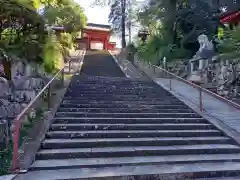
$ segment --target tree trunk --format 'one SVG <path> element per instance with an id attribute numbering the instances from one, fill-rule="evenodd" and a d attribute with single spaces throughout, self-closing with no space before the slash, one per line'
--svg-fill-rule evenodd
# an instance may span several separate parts
<path id="1" fill-rule="evenodd" d="M 8 81 L 11 81 L 12 77 L 11 72 L 11 62 L 4 58 L 3 60 L 3 64 L 5 77 Z"/>
<path id="2" fill-rule="evenodd" d="M 122 48 L 125 48 L 126 46 L 125 31 L 126 25 L 125 27 L 126 13 L 125 15 L 126 9 L 126 0 L 121 0 L 121 9 L 122 13 L 121 24 L 121 29 L 122 43 Z"/>
<path id="3" fill-rule="evenodd" d="M 133 19 L 132 15 L 133 11 L 132 13 L 132 7 L 130 2 L 128 5 L 128 11 L 129 15 L 128 20 L 128 24 L 129 38 L 129 43 L 128 41 L 129 45 L 132 41 L 132 19 Z"/>
<path id="4" fill-rule="evenodd" d="M 174 24 L 175 26 L 176 16 L 177 4 L 177 0 L 169 0 L 168 3 L 168 12 L 171 12 L 171 14 L 168 14 L 167 23 L 166 22 L 167 26 L 167 31 L 170 32 L 170 36 L 172 36 L 171 40 L 171 44 L 172 43 L 174 44 L 176 36 L 175 34 L 176 32 L 175 33 L 175 28 Z"/>

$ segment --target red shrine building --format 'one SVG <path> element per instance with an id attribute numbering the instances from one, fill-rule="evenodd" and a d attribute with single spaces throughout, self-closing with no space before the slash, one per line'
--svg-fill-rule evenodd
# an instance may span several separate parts
<path id="1" fill-rule="evenodd" d="M 234 25 L 238 25 L 240 21 L 240 10 L 234 10 L 236 11 L 229 12 L 221 16 L 220 21 L 220 22 L 224 24 L 225 23 L 226 23 Z"/>
<path id="2" fill-rule="evenodd" d="M 77 38 L 76 41 L 79 45 L 79 49 L 83 47 L 87 49 L 98 49 L 111 50 L 116 48 L 116 42 L 110 42 L 111 32 L 111 27 L 108 25 L 104 25 L 98 24 L 88 23 L 86 27 L 82 30 L 81 36 L 82 36 L 81 38 Z"/>

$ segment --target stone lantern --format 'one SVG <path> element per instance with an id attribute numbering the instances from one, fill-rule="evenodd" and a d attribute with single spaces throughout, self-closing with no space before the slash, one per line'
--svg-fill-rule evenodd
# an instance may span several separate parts
<path id="1" fill-rule="evenodd" d="M 145 42 L 148 36 L 149 35 L 150 35 L 148 31 L 146 30 L 141 30 L 143 31 L 139 31 L 138 36 L 139 37 L 140 37 L 143 42 Z"/>

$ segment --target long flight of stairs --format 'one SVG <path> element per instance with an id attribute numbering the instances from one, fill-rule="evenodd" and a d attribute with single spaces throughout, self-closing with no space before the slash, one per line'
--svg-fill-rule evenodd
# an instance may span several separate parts
<path id="1" fill-rule="evenodd" d="M 155 83 L 147 81 L 133 81 L 123 76 L 119 70 L 114 71 L 115 66 L 110 72 L 105 72 L 108 68 L 101 68 L 102 64 L 98 66 L 94 66 L 91 56 L 87 56 L 89 66 L 83 67 L 82 75 L 74 76 L 61 103 L 48 132 L 36 156 L 36 160 L 27 173 L 21 177 L 25 180 L 73 180 L 86 179 L 127 180 L 179 180 L 192 179 L 237 180 L 240 172 L 240 148 L 235 141 L 213 126 L 210 122 L 203 118 L 182 102 Z M 99 73 L 108 76 L 120 76 L 118 77 L 101 77 L 93 76 Z M 89 70 L 90 65 L 95 71 Z M 103 56 L 99 59 L 104 60 Z"/>
<path id="2" fill-rule="evenodd" d="M 49 177 L 45 179 L 72 179 L 110 177 L 155 175 L 172 174 L 176 175 L 176 178 L 185 179 L 185 177 L 210 177 L 233 176 L 238 174 L 240 169 L 240 147 L 231 139 L 168 92 L 152 82 L 138 81 L 132 81 L 126 78 L 88 77 L 75 76 L 72 81 L 57 112 L 52 125 L 36 156 L 36 160 L 30 170 L 39 174 L 37 177 Z"/>

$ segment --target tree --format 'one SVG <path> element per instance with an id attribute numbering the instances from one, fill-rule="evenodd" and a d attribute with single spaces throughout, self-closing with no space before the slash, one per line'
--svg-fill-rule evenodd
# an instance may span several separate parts
<path id="1" fill-rule="evenodd" d="M 63 26 L 67 32 L 76 32 L 81 30 L 86 24 L 86 16 L 84 15 L 82 7 L 76 3 L 72 0 L 58 0 L 52 1 L 54 0 L 50 1 L 47 1 L 45 5 L 44 12 L 44 19 L 45 17 L 47 23 L 50 24 L 54 25 Z"/>
<path id="2" fill-rule="evenodd" d="M 133 8 L 136 3 L 136 0 L 95 0 L 93 4 L 95 5 L 102 6 L 110 6 L 109 22 L 112 26 L 113 30 L 118 33 L 121 33 L 121 38 L 122 42 L 121 43 L 123 48 L 127 47 L 126 46 L 126 31 L 128 28 L 129 34 L 128 32 L 129 37 L 129 41 L 131 41 L 131 29 L 133 25 L 136 21 L 132 20 L 136 18 L 134 12 Z"/>
<path id="3" fill-rule="evenodd" d="M 150 2 L 143 12 L 140 14 L 140 18 L 144 18 L 146 23 L 146 19 L 150 22 L 156 22 L 161 21 L 160 25 L 164 27 L 163 29 L 167 32 L 168 35 L 171 39 L 170 43 L 180 47 L 181 45 L 190 50 L 194 53 L 198 48 L 197 37 L 201 34 L 207 34 L 211 40 L 217 29 L 218 24 L 219 24 L 216 18 L 214 18 L 215 10 L 208 1 L 202 0 L 195 1 L 179 0 L 150 0 Z"/>
<path id="4" fill-rule="evenodd" d="M 122 48 L 125 48 L 126 46 L 126 38 L 125 40 L 126 32 L 126 10 L 127 0 L 115 0 L 111 5 L 111 7 L 109 17 L 109 21 L 112 25 L 114 31 L 121 32 Z"/>
<path id="5" fill-rule="evenodd" d="M 44 33 L 44 22 L 41 16 L 37 12 L 37 8 L 39 8 L 39 1 L 35 0 L 1 0 L 0 15 L 0 37 L 1 35 L 0 42 L 1 54 L 4 58 L 3 59 L 4 70 L 6 77 L 6 79 L 11 80 L 11 61 L 10 63 L 11 58 L 6 57 L 10 54 L 15 54 L 19 56 L 27 56 L 30 51 L 29 48 L 33 48 L 27 45 L 34 44 L 36 48 L 41 48 L 35 42 L 41 40 Z M 31 60 L 37 60 L 35 58 Z"/>

